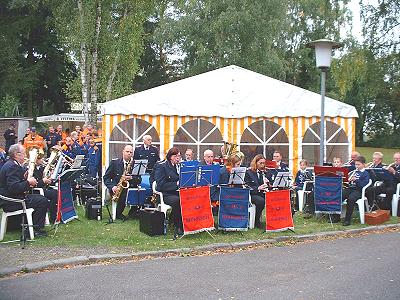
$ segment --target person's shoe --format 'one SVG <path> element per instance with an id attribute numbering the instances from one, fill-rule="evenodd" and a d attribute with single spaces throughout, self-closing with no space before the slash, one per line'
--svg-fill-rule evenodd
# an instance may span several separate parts
<path id="1" fill-rule="evenodd" d="M 350 221 L 346 220 L 343 222 L 343 226 L 347 226 L 351 225 Z"/>
<path id="2" fill-rule="evenodd" d="M 309 219 L 313 217 L 313 214 L 311 213 L 306 212 L 303 214 L 303 218 L 305 219 Z"/>
<path id="3" fill-rule="evenodd" d="M 121 214 L 121 215 L 116 216 L 116 219 L 120 220 L 125 221 L 128 219 L 125 215 Z"/>
<path id="4" fill-rule="evenodd" d="M 179 236 L 183 236 L 184 232 L 181 226 L 177 226 L 179 227 L 176 227 L 176 234 Z"/>
<path id="5" fill-rule="evenodd" d="M 255 225 L 256 228 L 261 229 L 264 227 L 262 225 L 261 222 L 256 222 Z"/>
<path id="6" fill-rule="evenodd" d="M 34 232 L 34 236 L 37 237 L 47 237 L 48 235 L 46 231 L 42 230 L 38 230 Z"/>

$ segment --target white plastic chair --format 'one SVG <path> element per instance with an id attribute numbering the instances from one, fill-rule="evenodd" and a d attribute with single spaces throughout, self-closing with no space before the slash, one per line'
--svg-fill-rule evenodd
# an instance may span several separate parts
<path id="1" fill-rule="evenodd" d="M 11 212 L 7 212 L 3 211 L 1 220 L 0 229 L 0 241 L 2 241 L 6 232 L 7 226 L 7 221 L 8 217 L 16 215 L 24 214 L 25 212 L 30 238 L 32 241 L 34 238 L 33 221 L 32 216 L 34 209 L 32 208 L 26 208 L 25 200 L 21 199 L 17 199 L 11 198 L 1 195 L 0 194 L 0 199 L 10 202 L 19 203 L 22 205 L 22 209 L 20 210 L 15 211 Z"/>
<path id="2" fill-rule="evenodd" d="M 392 201 L 392 216 L 397 216 L 398 206 L 398 204 L 400 200 L 400 183 L 397 184 L 396 192 L 397 193 L 393 194 Z"/>
<path id="3" fill-rule="evenodd" d="M 315 182 L 311 181 L 305 181 L 302 189 L 297 191 L 298 198 L 299 204 L 299 211 L 302 212 L 305 204 L 304 198 L 305 194 L 308 194 L 312 192 L 305 189 L 307 188 L 307 184 L 312 184 Z"/>
<path id="4" fill-rule="evenodd" d="M 251 194 L 249 197 L 249 205 L 248 209 L 249 215 L 249 223 L 248 225 L 249 229 L 254 229 L 255 225 L 255 221 L 256 207 L 251 201 Z"/>
<path id="5" fill-rule="evenodd" d="M 368 187 L 372 185 L 372 181 L 370 178 L 369 181 L 362 189 L 362 193 L 361 198 L 356 201 L 356 203 L 358 206 L 360 221 L 361 224 L 365 224 L 365 211 L 370 212 L 370 208 L 367 197 L 365 196 L 366 190 Z M 341 204 L 343 205 L 347 205 L 347 199 Z"/>
<path id="6" fill-rule="evenodd" d="M 168 210 L 173 208 L 171 206 L 164 203 L 163 194 L 162 192 L 158 191 L 157 192 L 156 185 L 156 181 L 154 181 L 152 185 L 152 187 L 153 193 L 157 194 L 160 198 L 160 202 L 157 207 L 157 210 L 163 212 L 165 215 L 166 218 L 167 212 Z"/>

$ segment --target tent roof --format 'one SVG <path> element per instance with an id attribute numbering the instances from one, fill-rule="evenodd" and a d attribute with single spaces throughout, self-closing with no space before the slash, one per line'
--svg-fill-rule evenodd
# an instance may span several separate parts
<path id="1" fill-rule="evenodd" d="M 82 114 L 64 113 L 60 113 L 62 114 L 44 116 L 40 116 L 36 118 L 37 123 L 38 122 L 44 123 L 51 122 L 67 122 L 71 121 L 76 122 L 85 122 L 84 115 Z M 103 116 L 99 115 L 98 114 L 97 121 L 97 122 L 101 122 Z"/>
<path id="2" fill-rule="evenodd" d="M 208 117 L 217 116 L 226 118 L 257 117 L 296 117 L 300 116 L 311 117 L 320 115 L 321 95 L 275 79 L 237 66 L 232 65 L 204 73 L 130 95 L 104 103 L 102 113 L 108 115 L 120 114 L 155 115 L 201 116 Z M 331 117 L 359 117 L 356 110 L 353 106 L 325 97 L 325 115 Z"/>

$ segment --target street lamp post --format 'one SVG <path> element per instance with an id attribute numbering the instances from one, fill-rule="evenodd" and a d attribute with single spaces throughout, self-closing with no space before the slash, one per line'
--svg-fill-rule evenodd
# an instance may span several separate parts
<path id="1" fill-rule="evenodd" d="M 331 62 L 332 49 L 341 48 L 342 44 L 329 40 L 325 39 L 321 39 L 319 40 L 313 41 L 307 44 L 308 47 L 315 49 L 316 63 L 317 67 L 321 70 L 321 109 L 320 132 L 320 165 L 322 166 L 325 160 L 325 97 L 325 92 L 326 88 L 325 84 L 326 78 L 326 71 L 330 68 Z"/>

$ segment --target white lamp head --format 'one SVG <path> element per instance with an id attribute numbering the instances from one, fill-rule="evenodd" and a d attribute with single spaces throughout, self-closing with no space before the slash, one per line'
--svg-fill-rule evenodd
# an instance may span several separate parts
<path id="1" fill-rule="evenodd" d="M 323 69 L 329 68 L 331 64 L 332 50 L 332 49 L 336 49 L 342 47 L 342 44 L 337 42 L 332 41 L 327 39 L 321 39 L 319 40 L 314 41 L 307 43 L 307 47 L 311 48 L 315 48 L 316 62 L 317 67 Z"/>

